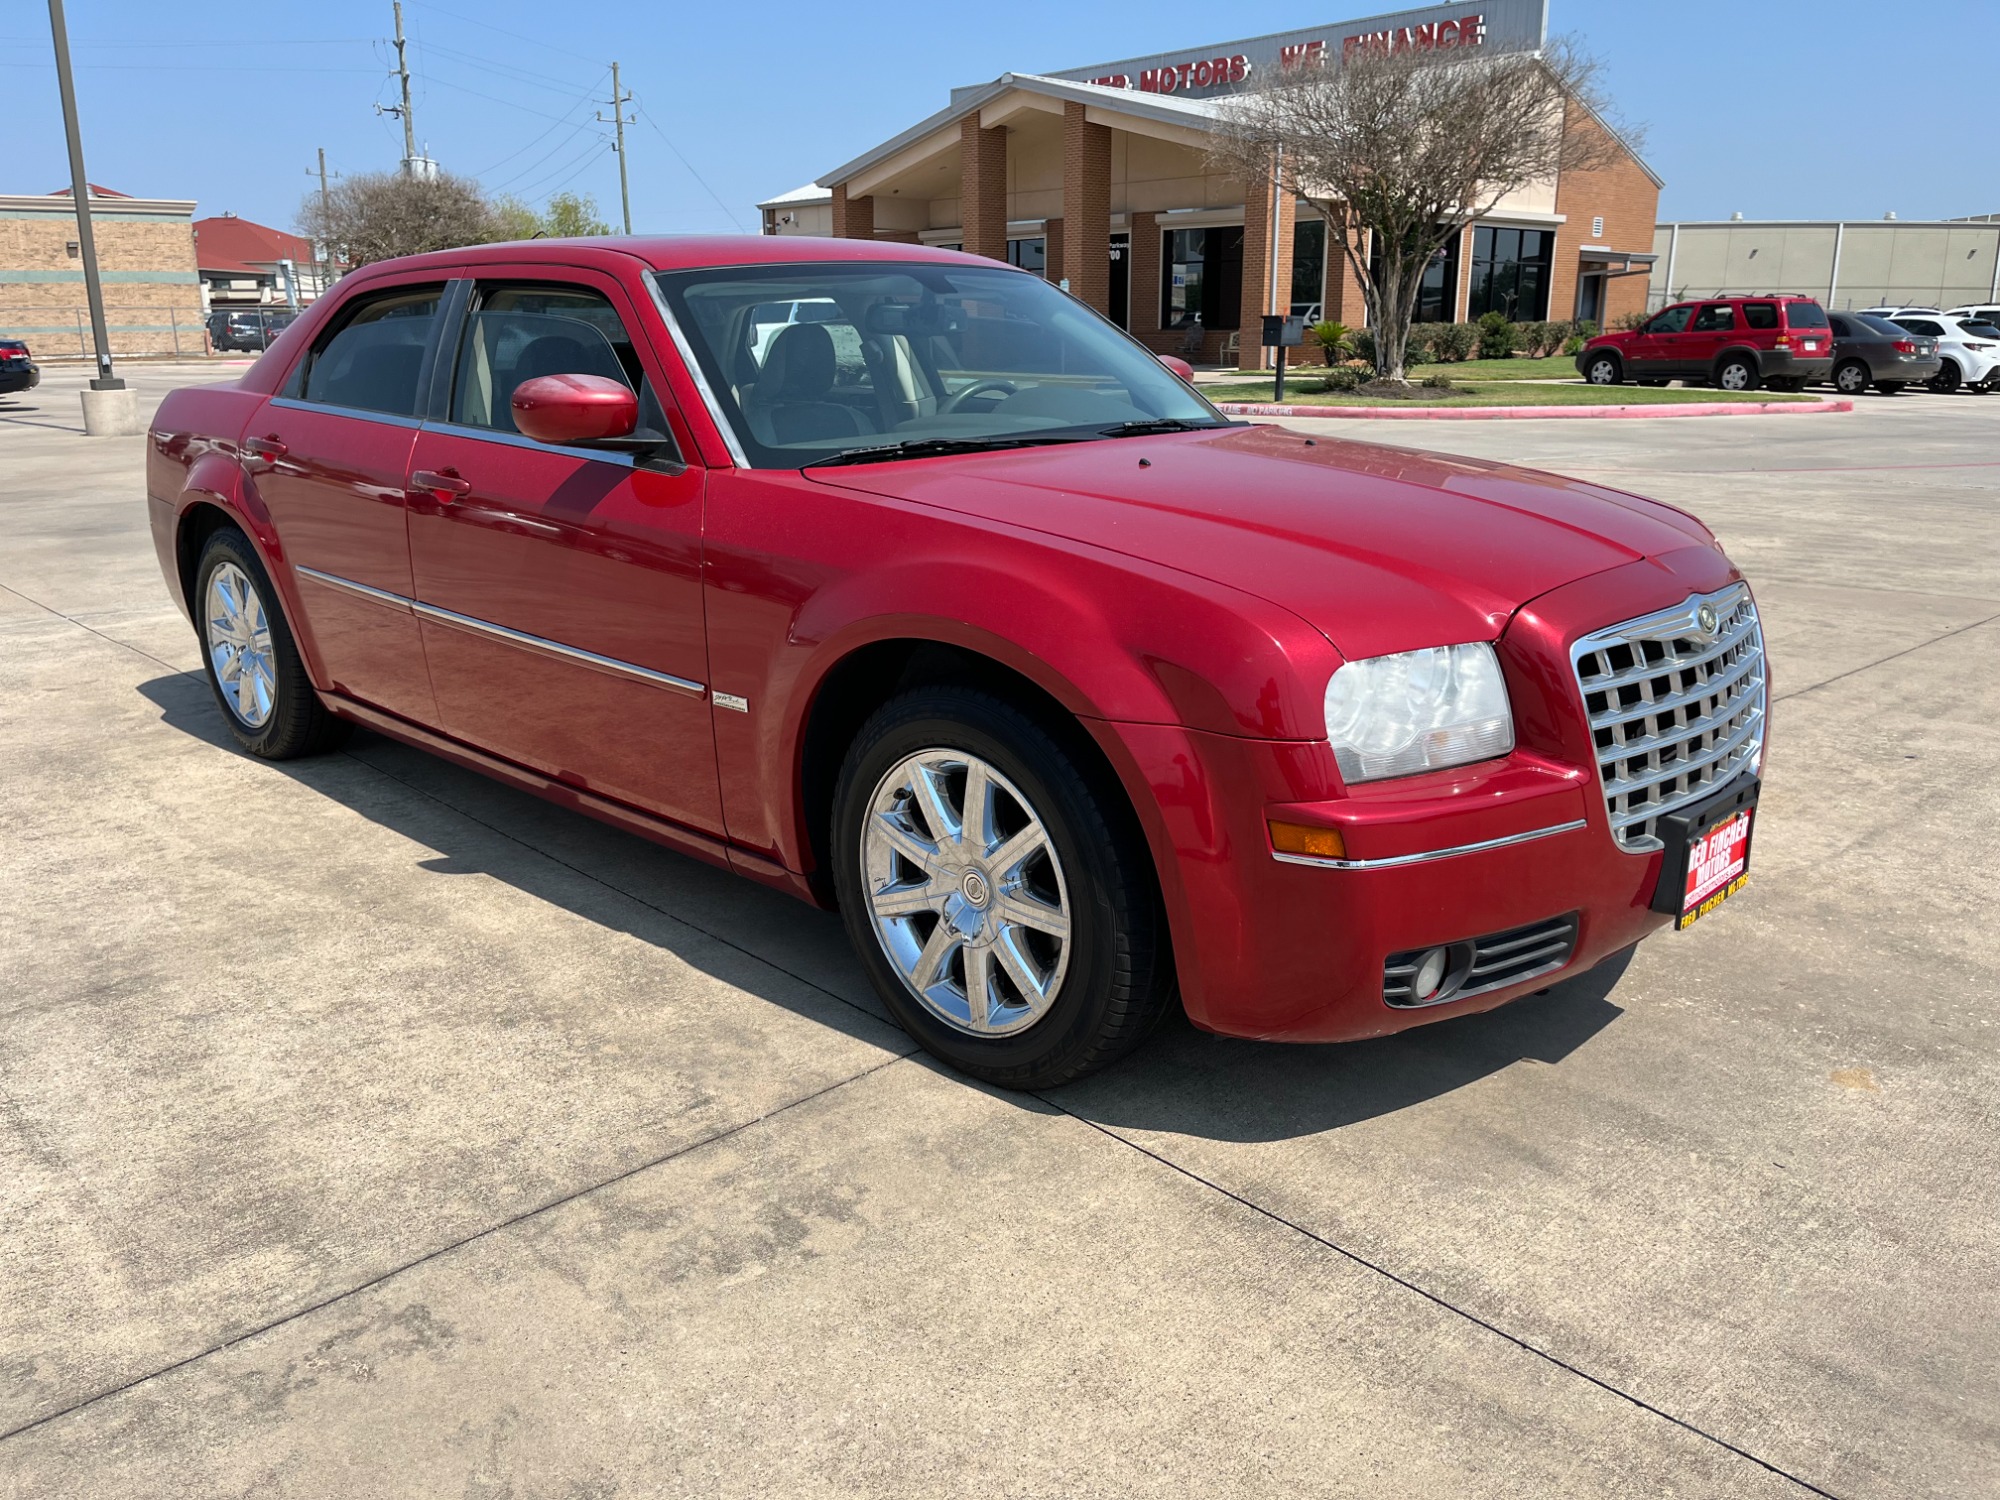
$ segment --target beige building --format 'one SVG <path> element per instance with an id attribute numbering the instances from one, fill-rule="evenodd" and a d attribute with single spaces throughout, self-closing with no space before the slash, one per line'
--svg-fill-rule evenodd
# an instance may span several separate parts
<path id="1" fill-rule="evenodd" d="M 1230 94 L 1297 67 L 1330 66 L 1358 47 L 1533 51 L 1546 41 L 1546 0 L 1488 0 L 1441 5 L 1043 75 L 1011 72 L 989 83 L 953 90 L 945 108 L 794 191 L 760 204 L 765 233 L 874 238 L 952 247 L 1039 271 L 1158 351 L 1259 369 L 1261 317 L 1286 312 L 1363 326 L 1367 318 L 1360 284 L 1311 206 L 1214 169 L 1208 151 Z M 1612 162 L 1599 171 L 1570 173 L 1511 195 L 1465 231 L 1435 262 L 1419 296 L 1418 321 L 1470 321 L 1495 310 L 1516 321 L 1589 318 L 1601 323 L 1644 306 L 1660 180 L 1616 138 Z M 1574 131 L 1602 131 L 1603 122 L 1579 109 L 1567 124 Z"/>
<path id="2" fill-rule="evenodd" d="M 90 206 L 113 355 L 205 351 L 203 300 L 192 225 L 194 201 L 131 198 L 92 184 Z M 94 352 L 82 266 L 78 225 L 68 190 L 45 195 L 0 195 L 0 337 L 25 339 L 37 357 L 90 357 Z"/>
<path id="3" fill-rule="evenodd" d="M 1727 292 L 1786 292 L 1810 295 L 1836 311 L 1883 305 L 1927 305 L 1942 309 L 1960 305 L 2000 303 L 2000 225 L 1990 218 L 1932 221 L 1906 221 L 1891 219 L 1867 221 L 1719 221 L 1668 223 L 1657 226 L 1649 301 L 1652 307 Z"/>

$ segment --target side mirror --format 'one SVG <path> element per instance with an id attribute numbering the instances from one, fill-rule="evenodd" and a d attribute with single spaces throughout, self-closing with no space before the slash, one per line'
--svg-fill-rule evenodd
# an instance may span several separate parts
<path id="1" fill-rule="evenodd" d="M 1195 373 L 1192 366 L 1186 361 L 1175 356 L 1165 354 L 1156 356 L 1162 364 L 1183 381 L 1191 385 L 1194 383 Z"/>
<path id="2" fill-rule="evenodd" d="M 638 426 L 638 403 L 636 393 L 617 380 L 585 374 L 559 374 L 534 378 L 517 385 L 510 400 L 515 423 L 521 434 L 543 443 L 574 446 L 601 443 L 622 448 Z"/>

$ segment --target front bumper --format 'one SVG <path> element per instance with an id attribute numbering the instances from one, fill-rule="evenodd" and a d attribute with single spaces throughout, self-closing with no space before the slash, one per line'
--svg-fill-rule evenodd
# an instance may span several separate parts
<path id="1" fill-rule="evenodd" d="M 1126 756 L 1149 784 L 1154 820 L 1149 830 L 1166 895 L 1185 1005 L 1197 1026 L 1224 1034 L 1271 1040 L 1332 1041 L 1382 1035 L 1451 1016 L 1487 1010 L 1594 966 L 1668 923 L 1650 908 L 1662 855 L 1625 853 L 1612 837 L 1580 697 L 1568 661 L 1568 644 L 1607 624 L 1724 587 L 1738 576 L 1719 552 L 1692 548 L 1567 585 L 1519 611 L 1500 642 L 1520 738 L 1515 753 L 1497 762 L 1345 790 L 1324 743 L 1261 741 L 1158 725 L 1115 725 Z M 1384 1000 L 1385 966 L 1392 956 L 1570 916 L 1576 919 L 1575 949 L 1563 969 L 1434 1007 L 1398 1008 Z M 1340 862 L 1281 860 L 1270 851 L 1267 819 L 1337 827 L 1347 850 Z"/>

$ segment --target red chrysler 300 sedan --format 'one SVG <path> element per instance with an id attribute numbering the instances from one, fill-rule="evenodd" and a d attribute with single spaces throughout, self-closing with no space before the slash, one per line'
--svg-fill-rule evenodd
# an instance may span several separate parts
<path id="1" fill-rule="evenodd" d="M 253 755 L 311 754 L 357 722 L 840 912 L 886 1004 L 922 1045 L 970 1074 L 1039 1087 L 1081 1075 L 1130 1049 L 1175 997 L 1204 1029 L 1267 1040 L 1357 1039 L 1501 1004 L 1703 913 L 1742 882 L 1764 737 L 1767 674 L 1753 596 L 1707 528 L 1671 507 L 1543 473 L 1230 423 L 1135 341 L 1042 279 L 980 258 L 896 244 L 763 238 L 532 242 L 384 261 L 341 281 L 235 383 L 174 392 L 156 417 L 147 466 L 152 527 L 168 585 L 192 617 L 225 720 Z"/>

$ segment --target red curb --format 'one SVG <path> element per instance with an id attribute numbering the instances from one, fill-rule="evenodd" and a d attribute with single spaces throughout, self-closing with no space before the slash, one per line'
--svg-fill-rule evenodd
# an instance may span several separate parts
<path id="1" fill-rule="evenodd" d="M 1852 400 L 1828 400 L 1779 403 L 1727 402 L 1589 407 L 1425 407 L 1411 408 L 1241 403 L 1217 403 L 1217 409 L 1226 415 L 1288 418 L 1343 418 L 1405 420 L 1600 419 L 1840 413 L 1853 411 Z"/>

